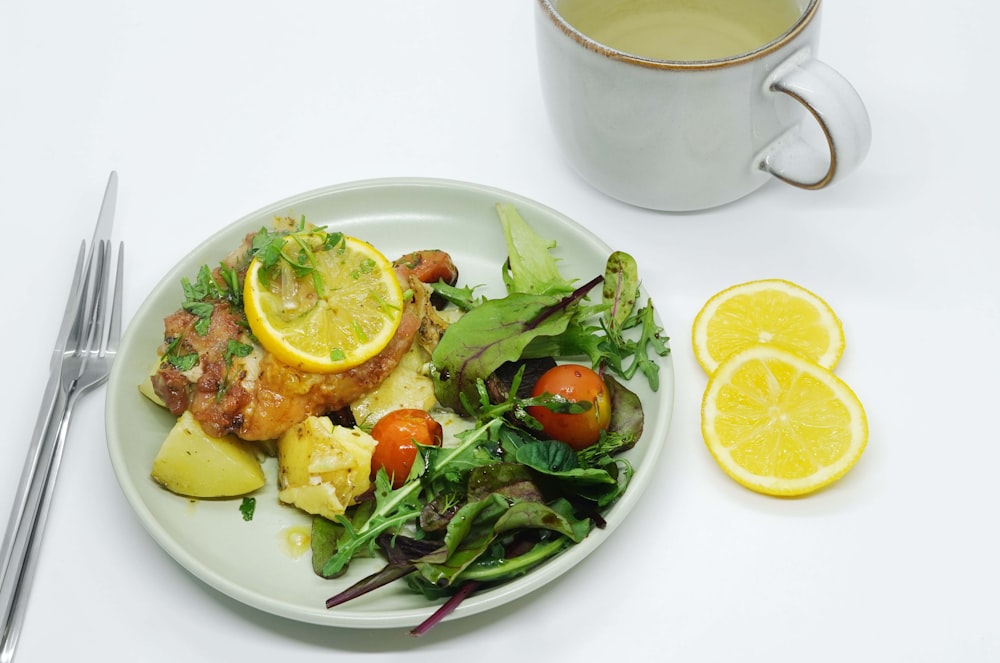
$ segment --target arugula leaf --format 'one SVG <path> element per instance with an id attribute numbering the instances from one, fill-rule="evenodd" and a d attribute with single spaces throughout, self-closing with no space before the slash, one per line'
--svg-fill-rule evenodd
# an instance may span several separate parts
<path id="1" fill-rule="evenodd" d="M 647 304 L 627 318 L 621 325 L 621 331 L 637 327 L 641 329 L 637 339 L 629 339 L 619 332 L 614 331 L 605 326 L 606 336 L 600 345 L 604 364 L 618 375 L 627 380 L 632 378 L 638 370 L 646 377 L 652 390 L 657 391 L 659 384 L 659 365 L 650 357 L 650 353 L 660 356 L 667 356 L 671 351 L 667 344 L 668 338 L 663 334 L 663 330 L 655 321 L 652 301 L 647 299 Z"/>
<path id="2" fill-rule="evenodd" d="M 651 356 L 665 356 L 669 354 L 668 338 L 655 320 L 652 301 L 648 299 L 644 307 L 636 309 L 636 302 L 640 293 L 637 267 L 634 258 L 627 253 L 617 251 L 610 256 L 607 262 L 602 291 L 602 305 L 579 311 L 568 323 L 565 331 L 558 335 L 535 338 L 525 347 L 521 358 L 560 357 L 587 357 L 595 369 L 605 369 L 626 380 L 631 379 L 637 372 L 645 376 L 653 392 L 659 388 L 659 366 Z M 598 325 L 587 322 L 587 315 L 602 312 Z M 628 331 L 638 327 L 638 336 Z"/>
<path id="3" fill-rule="evenodd" d="M 384 532 L 396 531 L 419 515 L 421 507 L 417 499 L 419 483 L 415 482 L 406 484 L 401 488 L 394 491 L 383 469 L 376 476 L 376 506 L 370 516 L 358 527 L 344 515 L 338 517 L 337 521 L 343 528 L 343 533 L 337 544 L 334 554 L 324 563 L 321 573 L 324 577 L 335 576 L 342 572 L 356 555 L 372 551 L 378 536 Z"/>
<path id="4" fill-rule="evenodd" d="M 603 355 L 600 361 L 607 364 L 613 372 L 628 380 L 639 370 L 646 378 L 654 392 L 659 388 L 658 366 L 649 356 L 650 351 L 659 356 L 666 356 L 669 352 L 663 330 L 655 323 L 652 300 L 647 300 L 647 305 L 637 310 L 635 306 L 639 295 L 638 267 L 633 257 L 625 252 L 616 251 L 607 259 L 603 292 L 603 302 L 607 307 L 601 323 L 606 335 L 600 347 Z M 625 331 L 634 327 L 641 327 L 639 338 L 635 340 L 626 339 Z"/>

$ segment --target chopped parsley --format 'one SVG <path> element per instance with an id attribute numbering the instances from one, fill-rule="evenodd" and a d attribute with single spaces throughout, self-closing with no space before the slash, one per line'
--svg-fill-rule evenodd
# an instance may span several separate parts
<path id="1" fill-rule="evenodd" d="M 214 303 L 221 300 L 230 302 L 242 309 L 242 297 L 238 282 L 238 276 L 233 268 L 220 264 L 219 273 L 224 285 L 220 285 L 216 280 L 207 265 L 201 265 L 195 283 L 190 282 L 185 276 L 181 283 L 185 298 L 182 308 L 196 317 L 194 325 L 195 332 L 203 337 L 208 331 L 212 314 L 214 310 Z"/>
<path id="2" fill-rule="evenodd" d="M 178 354 L 177 350 L 183 337 L 178 336 L 171 340 L 160 361 L 165 361 L 178 370 L 182 372 L 190 370 L 196 366 L 199 358 L 197 353 Z"/>
<path id="3" fill-rule="evenodd" d="M 296 278 L 310 277 L 318 294 L 324 291 L 322 276 L 316 266 L 315 253 L 336 250 L 342 252 L 345 248 L 343 232 L 328 233 L 324 228 L 308 228 L 302 216 L 296 230 L 290 233 L 261 228 L 252 239 L 250 259 L 257 258 L 261 265 L 260 275 L 265 284 L 271 279 L 276 269 L 280 269 L 280 265 L 285 265 L 292 270 Z"/>
<path id="4" fill-rule="evenodd" d="M 256 499 L 253 497 L 244 497 L 240 503 L 239 510 L 242 515 L 243 520 L 248 522 L 252 520 L 254 515 L 256 504 Z"/>

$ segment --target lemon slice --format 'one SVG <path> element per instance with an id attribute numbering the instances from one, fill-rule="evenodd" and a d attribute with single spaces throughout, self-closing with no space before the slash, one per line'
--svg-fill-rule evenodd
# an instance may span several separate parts
<path id="1" fill-rule="evenodd" d="M 866 415 L 859 399 L 847 385 L 830 371 L 813 362 L 775 346 L 759 345 L 738 352 L 726 359 L 710 377 L 702 405 L 702 431 L 705 443 L 716 461 L 729 476 L 749 489 L 770 495 L 791 496 L 811 493 L 839 479 L 857 462 L 867 444 L 868 432 Z"/>
<path id="2" fill-rule="evenodd" d="M 845 342 L 842 324 L 830 306 L 814 293 L 787 280 L 768 279 L 748 282 L 725 289 L 709 299 L 695 318 L 692 333 L 692 343 L 696 359 L 710 376 L 722 360 L 737 351 L 763 342 L 782 347 L 830 369 L 834 368 L 843 354 Z"/>
<path id="3" fill-rule="evenodd" d="M 285 240 L 282 252 L 283 258 L 266 269 L 258 256 L 249 264 L 244 287 L 244 305 L 250 327 L 262 346 L 287 365 L 312 373 L 336 373 L 352 368 L 375 356 L 389 343 L 399 326 L 403 310 L 403 292 L 390 261 L 369 243 L 348 236 L 331 248 L 316 251 L 308 245 L 307 238 L 292 236 Z"/>

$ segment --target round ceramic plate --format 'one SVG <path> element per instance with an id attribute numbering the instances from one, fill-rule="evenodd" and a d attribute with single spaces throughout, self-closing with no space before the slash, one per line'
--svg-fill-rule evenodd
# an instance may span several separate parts
<path id="1" fill-rule="evenodd" d="M 461 285 L 484 285 L 485 295 L 502 295 L 501 266 L 506 257 L 505 242 L 495 206 L 499 202 L 511 202 L 540 236 L 554 240 L 563 275 L 583 282 L 602 273 L 611 248 L 574 221 L 534 201 L 500 190 L 460 182 L 420 179 L 392 179 L 360 182 L 326 188 L 289 198 L 242 218 L 202 243 L 160 281 L 130 323 L 109 381 L 106 417 L 110 458 L 124 494 L 148 532 L 177 562 L 204 582 L 236 600 L 274 614 L 306 622 L 356 628 L 416 626 L 439 606 L 408 591 L 403 582 L 387 586 L 333 609 L 325 609 L 325 600 L 380 566 L 375 560 L 355 560 L 344 578 L 324 581 L 312 572 L 309 552 L 296 556 L 287 539 L 308 527 L 309 517 L 277 502 L 276 462 L 264 463 L 269 482 L 256 495 L 256 511 L 251 521 L 242 520 L 239 499 L 191 501 L 164 490 L 149 477 L 152 461 L 175 418 L 142 396 L 136 387 L 147 377 L 162 339 L 164 317 L 178 308 L 182 297 L 181 277 L 194 278 L 201 264 L 215 265 L 250 232 L 271 224 L 276 215 L 300 218 L 370 241 L 391 259 L 413 250 L 433 248 L 449 251 L 461 272 Z M 626 494 L 606 513 L 607 528 L 593 531 L 584 541 L 522 577 L 467 598 L 449 618 L 475 614 L 521 597 L 568 571 L 604 541 L 624 519 L 655 474 L 655 465 L 666 440 L 674 393 L 672 364 L 669 357 L 660 358 L 660 388 L 654 393 L 641 377 L 629 384 L 643 402 L 646 420 L 643 438 L 627 455 L 636 472 Z"/>

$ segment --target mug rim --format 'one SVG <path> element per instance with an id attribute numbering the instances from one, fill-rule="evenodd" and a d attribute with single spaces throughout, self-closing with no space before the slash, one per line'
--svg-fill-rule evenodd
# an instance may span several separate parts
<path id="1" fill-rule="evenodd" d="M 606 57 L 628 63 L 655 69 L 674 70 L 691 70 L 714 69 L 734 66 L 761 58 L 780 49 L 800 34 L 811 22 L 818 12 L 821 0 L 810 0 L 794 24 L 779 36 L 755 49 L 729 57 L 706 60 L 669 60 L 648 58 L 609 47 L 589 37 L 566 21 L 553 5 L 553 0 L 537 0 L 538 4 L 552 22 L 565 34 L 584 47 Z"/>

